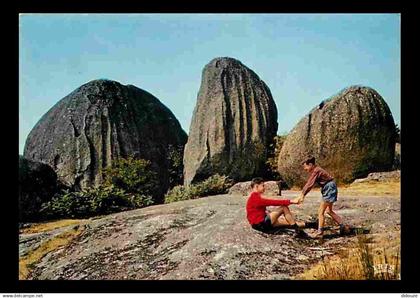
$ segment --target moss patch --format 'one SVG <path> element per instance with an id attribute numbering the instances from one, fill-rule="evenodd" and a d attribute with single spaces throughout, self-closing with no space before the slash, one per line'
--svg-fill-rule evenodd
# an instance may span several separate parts
<path id="1" fill-rule="evenodd" d="M 84 231 L 84 227 L 80 226 L 77 226 L 72 229 L 64 232 L 53 238 L 48 240 L 37 248 L 26 255 L 19 260 L 19 279 L 23 280 L 27 279 L 34 265 L 38 262 L 47 254 L 58 249 L 67 245 Z"/>
<path id="2" fill-rule="evenodd" d="M 21 229 L 20 232 L 22 234 L 28 234 L 44 232 L 50 231 L 55 229 L 60 228 L 67 226 L 76 224 L 80 224 L 83 220 L 73 219 L 65 219 L 63 220 L 62 220 L 47 222 L 42 223 L 34 224 L 27 228 Z"/>

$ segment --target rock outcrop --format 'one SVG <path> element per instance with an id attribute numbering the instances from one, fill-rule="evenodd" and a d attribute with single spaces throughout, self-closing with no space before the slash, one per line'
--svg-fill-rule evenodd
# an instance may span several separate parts
<path id="1" fill-rule="evenodd" d="M 237 181 L 249 180 L 254 175 L 263 176 L 269 148 L 277 131 L 277 110 L 270 91 L 266 84 L 251 70 L 236 59 L 230 58 L 215 58 L 204 67 L 201 85 L 191 123 L 189 136 L 184 153 L 184 184 L 187 185 L 204 179 L 214 174 L 226 175 Z"/>
<path id="2" fill-rule="evenodd" d="M 120 279 L 141 280 L 188 280 L 227 279 L 231 280 L 280 279 L 289 279 L 301 273 L 328 255 L 332 255 L 355 244 L 356 237 L 338 237 L 332 234 L 324 239 L 304 239 L 296 238 L 292 230 L 284 230 L 274 234 L 267 234 L 252 230 L 246 218 L 246 198 L 238 195 L 221 195 L 149 207 L 114 214 L 81 222 L 78 229 L 73 225 L 63 228 L 61 232 L 71 231 L 76 235 L 71 242 L 64 246 L 60 246 L 44 255 L 38 252 L 46 252 L 42 243 L 59 236 L 53 231 L 46 231 L 42 233 L 19 235 L 19 257 L 34 260 L 33 254 L 39 258 L 29 268 L 28 279 L 45 280 L 59 279 L 70 280 L 116 280 Z M 364 196 L 357 197 L 341 195 L 336 207 L 337 212 L 351 225 L 368 227 L 373 223 L 371 233 L 385 233 L 393 237 L 399 237 L 400 209 L 400 199 L 395 197 L 376 199 Z M 318 209 L 320 192 L 311 192 L 303 205 L 291 205 L 290 209 L 298 220 L 312 220 Z M 292 198 L 298 196 L 299 191 L 284 191 L 284 198 Z M 305 229 L 310 234 L 315 229 Z M 327 218 L 327 225 L 332 225 Z"/>
<path id="3" fill-rule="evenodd" d="M 187 136 L 172 112 L 150 93 L 131 85 L 124 86 L 117 82 L 108 80 L 95 80 L 83 85 L 61 100 L 44 115 L 29 134 L 25 145 L 24 156 L 50 165 L 55 171 L 62 182 L 77 189 L 83 189 L 88 186 L 99 185 L 102 181 L 101 170 L 110 165 L 114 159 L 131 156 L 151 161 L 152 170 L 158 173 L 161 187 L 156 197 L 162 200 L 164 194 L 170 186 L 170 179 L 174 184 L 182 183 L 182 163 L 172 164 L 172 157 L 178 155 L 181 161 Z M 170 173 L 177 173 L 178 177 L 171 177 Z"/>
<path id="4" fill-rule="evenodd" d="M 43 203 L 48 202 L 59 190 L 61 186 L 57 180 L 57 176 L 53 169 L 49 165 L 27 159 L 22 156 L 19 156 L 19 222 L 36 221 L 43 220 L 39 212 Z"/>
<path id="5" fill-rule="evenodd" d="M 365 177 L 369 172 L 386 171 L 391 169 L 394 161 L 395 143 L 395 125 L 390 109 L 382 97 L 374 89 L 367 87 L 353 86 L 344 90 L 337 95 L 322 102 L 310 111 L 290 132 L 283 145 L 278 158 L 278 171 L 288 184 L 302 186 L 306 180 L 308 174 L 302 170 L 301 163 L 307 155 L 315 155 L 317 164 L 329 171 L 338 181 L 348 183 L 359 177 Z"/>
<path id="6" fill-rule="evenodd" d="M 371 173 L 365 178 L 357 179 L 352 183 L 357 183 L 373 181 L 381 182 L 385 181 L 394 180 L 400 180 L 401 174 L 400 170 L 394 170 L 396 171 L 382 172 Z"/>
<path id="7" fill-rule="evenodd" d="M 250 194 L 251 190 L 251 181 L 247 181 L 245 182 L 241 182 L 237 183 L 230 188 L 228 193 L 232 195 L 238 195 L 247 196 Z M 279 181 L 266 181 L 264 182 L 265 190 L 264 195 L 271 196 L 276 196 L 281 195 L 281 184 L 279 189 Z"/>
<path id="8" fill-rule="evenodd" d="M 400 169 L 401 167 L 401 145 L 400 143 L 396 143 L 395 148 L 395 153 L 393 169 Z"/>

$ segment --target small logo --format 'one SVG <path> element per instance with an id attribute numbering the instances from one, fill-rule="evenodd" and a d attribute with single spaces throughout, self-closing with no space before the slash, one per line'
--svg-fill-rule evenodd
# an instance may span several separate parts
<path id="1" fill-rule="evenodd" d="M 394 265 L 386 264 L 378 264 L 373 266 L 374 268 L 374 275 L 381 275 L 386 274 L 389 276 L 394 276 L 395 274 L 395 267 Z M 399 275 L 398 273 L 397 278 L 400 279 L 400 274 Z"/>

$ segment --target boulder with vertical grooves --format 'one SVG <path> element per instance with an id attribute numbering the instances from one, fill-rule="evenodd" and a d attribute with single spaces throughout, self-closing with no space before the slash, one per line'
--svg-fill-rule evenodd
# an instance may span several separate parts
<path id="1" fill-rule="evenodd" d="M 117 82 L 109 80 L 94 80 L 83 85 L 62 99 L 45 114 L 31 131 L 26 141 L 24 152 L 26 158 L 46 163 L 53 168 L 62 182 L 77 189 L 83 189 L 89 186 L 95 186 L 102 183 L 102 170 L 111 164 L 112 160 L 131 156 L 151 161 L 152 170 L 158 173 L 161 187 L 156 196 L 158 201 L 163 200 L 163 196 L 170 186 L 170 179 L 174 184 L 182 183 L 182 163 L 171 165 L 171 157 L 178 154 L 182 160 L 184 146 L 187 140 L 187 136 L 172 112 L 155 97 L 149 93 L 132 85 L 125 86 Z M 181 177 L 170 177 L 171 173 L 181 173 Z"/>
<path id="2" fill-rule="evenodd" d="M 269 88 L 254 72 L 239 61 L 232 58 L 225 57 L 213 59 L 205 66 L 202 73 L 202 80 L 195 109 L 193 113 L 188 140 L 184 153 L 184 184 L 186 185 L 203 180 L 214 174 L 226 175 L 237 181 L 250 179 L 255 175 L 264 175 L 269 148 L 277 131 L 277 110 Z"/>
<path id="3" fill-rule="evenodd" d="M 368 173 L 391 170 L 393 164 L 395 148 L 395 125 L 390 109 L 382 97 L 372 88 L 360 86 L 352 86 L 345 89 L 336 95 L 322 102 L 311 110 L 292 130 L 287 137 L 278 156 L 278 171 L 289 185 L 295 185 L 302 186 L 305 182 L 308 174 L 302 170 L 301 163 L 308 154 L 316 157 L 316 163 L 331 173 L 338 182 L 348 183 L 359 177 L 365 177 Z"/>

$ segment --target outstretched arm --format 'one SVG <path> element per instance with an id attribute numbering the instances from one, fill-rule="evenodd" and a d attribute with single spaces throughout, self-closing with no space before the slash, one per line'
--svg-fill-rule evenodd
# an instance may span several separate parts
<path id="1" fill-rule="evenodd" d="M 319 175 L 319 171 L 316 169 L 314 169 L 307 181 L 302 190 L 302 192 L 298 198 L 302 203 L 304 199 L 304 198 L 309 192 L 315 184 L 317 179 Z"/>
<path id="2" fill-rule="evenodd" d="M 299 204 L 298 200 L 296 199 L 288 200 L 290 199 L 272 199 L 265 197 L 261 196 L 261 203 L 262 203 L 266 206 L 278 206 L 280 205 L 287 206 L 290 204 Z"/>
<path id="3" fill-rule="evenodd" d="M 295 198 L 298 202 L 298 204 L 300 204 L 304 202 L 305 195 L 302 193 L 296 198 Z"/>

